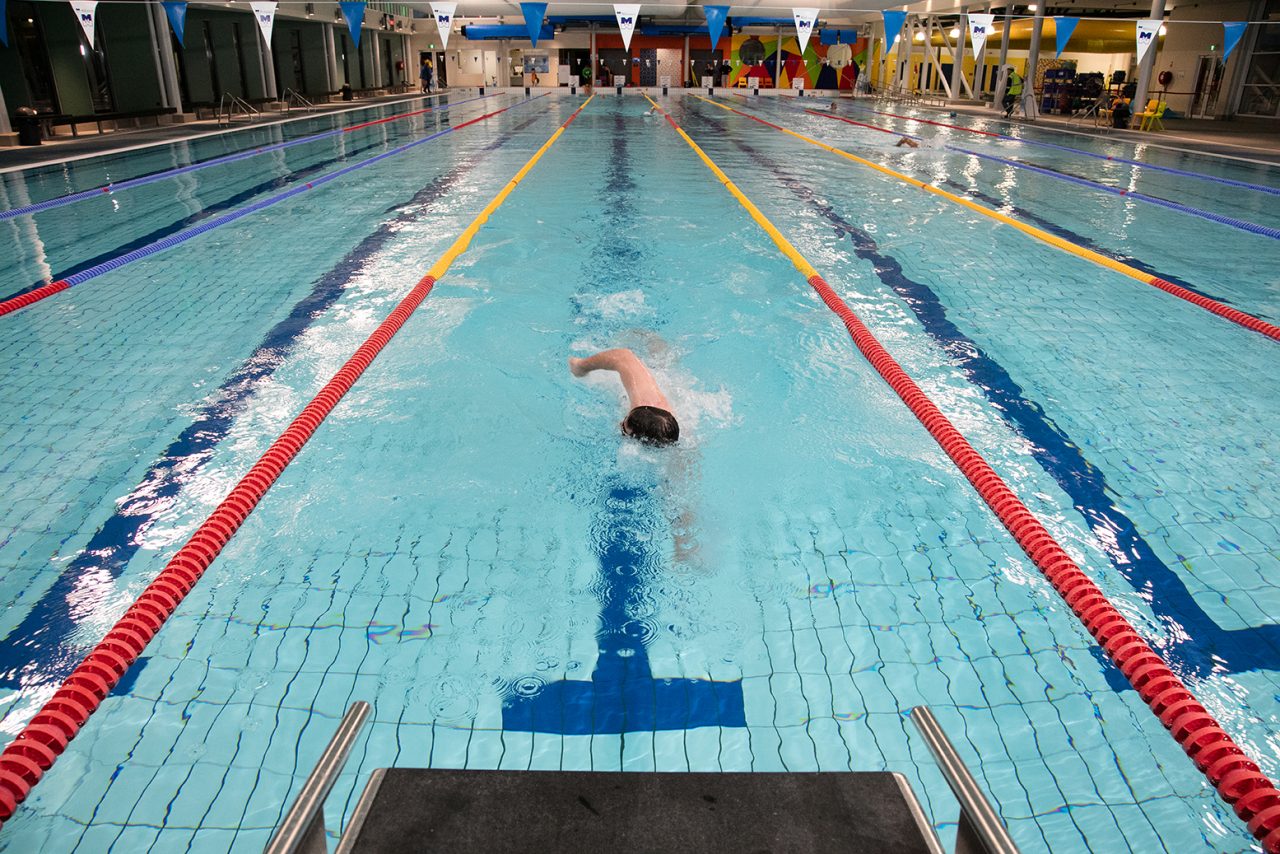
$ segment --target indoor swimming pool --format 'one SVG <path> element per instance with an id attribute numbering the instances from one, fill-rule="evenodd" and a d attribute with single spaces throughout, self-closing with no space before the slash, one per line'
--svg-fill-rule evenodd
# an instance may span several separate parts
<path id="1" fill-rule="evenodd" d="M 676 129 L 681 128 L 830 285 L 1269 778 L 1280 776 L 1280 482 L 1277 478 L 1280 342 L 1148 282 L 1151 278 L 1272 325 L 1280 322 L 1280 168 L 1177 151 L 878 102 L 732 96 L 583 96 L 466 92 L 0 175 L 0 308 L 0 545 L 0 727 L 13 739 L 295 418 L 500 192 L 509 193 L 314 434 L 0 834 L 4 851 L 239 851 L 263 847 L 350 703 L 366 699 L 374 713 L 326 807 L 331 838 L 339 833 L 372 769 L 387 767 L 660 771 L 902 771 L 948 846 L 957 807 L 907 712 L 929 705 L 1025 851 L 1255 851 L 1258 844 L 927 430 L 854 345 L 840 319 Z M 612 377 L 573 378 L 567 358 L 627 346 L 650 365 L 681 421 L 680 444 L 660 450 L 621 437 L 622 389 Z M 931 185 L 943 196 L 810 143 L 803 136 Z"/>

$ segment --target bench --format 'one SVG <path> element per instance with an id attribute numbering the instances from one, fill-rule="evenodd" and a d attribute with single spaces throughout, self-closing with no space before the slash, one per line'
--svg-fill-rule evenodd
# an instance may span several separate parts
<path id="1" fill-rule="evenodd" d="M 135 121 L 142 118 L 157 118 L 164 115 L 171 115 L 177 112 L 173 107 L 162 107 L 143 110 L 110 112 L 82 115 L 55 113 L 41 113 L 36 116 L 41 122 L 46 139 L 54 136 L 53 127 L 69 125 L 73 137 L 78 137 L 78 124 L 94 122 L 100 135 L 104 133 L 103 122 L 111 122 L 114 130 L 118 130 L 120 121 Z"/>

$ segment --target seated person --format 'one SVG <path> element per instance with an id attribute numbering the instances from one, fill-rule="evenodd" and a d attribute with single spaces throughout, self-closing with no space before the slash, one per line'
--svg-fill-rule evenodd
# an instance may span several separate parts
<path id="1" fill-rule="evenodd" d="M 594 370 L 611 370 L 618 373 L 629 399 L 629 412 L 620 424 L 622 433 L 643 442 L 660 445 L 674 444 L 679 439 L 679 427 L 670 403 L 661 391 L 649 370 L 630 349 L 610 349 L 586 358 L 569 358 L 569 367 L 574 376 L 582 377 Z"/>
<path id="2" fill-rule="evenodd" d="M 1112 102 L 1111 109 L 1112 127 L 1119 129 L 1123 129 L 1128 127 L 1132 116 L 1130 102 L 1121 97 L 1118 97 Z"/>

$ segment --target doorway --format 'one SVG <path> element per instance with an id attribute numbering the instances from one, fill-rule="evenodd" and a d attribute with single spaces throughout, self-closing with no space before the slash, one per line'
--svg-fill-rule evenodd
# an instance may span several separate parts
<path id="1" fill-rule="evenodd" d="M 1225 65 L 1217 55 L 1200 55 L 1197 67 L 1195 89 L 1188 113 L 1189 118 L 1213 118 L 1219 95 Z"/>

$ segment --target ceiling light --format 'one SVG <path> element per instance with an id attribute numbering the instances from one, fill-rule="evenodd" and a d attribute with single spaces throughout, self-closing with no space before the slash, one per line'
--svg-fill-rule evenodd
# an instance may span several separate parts
<path id="1" fill-rule="evenodd" d="M 915 42 L 923 42 L 925 38 L 924 32 L 917 32 L 914 37 Z"/>
<path id="2" fill-rule="evenodd" d="M 1167 32 L 1167 28 L 1164 24 L 1159 29 L 1158 33 L 1161 37 L 1165 36 Z"/>
<path id="3" fill-rule="evenodd" d="M 1038 8 L 1037 4 L 1032 4 L 1027 7 L 1029 12 L 1036 12 Z"/>
<path id="4" fill-rule="evenodd" d="M 959 28 L 952 28 L 949 32 L 949 38 L 955 39 L 959 37 L 960 33 Z"/>

